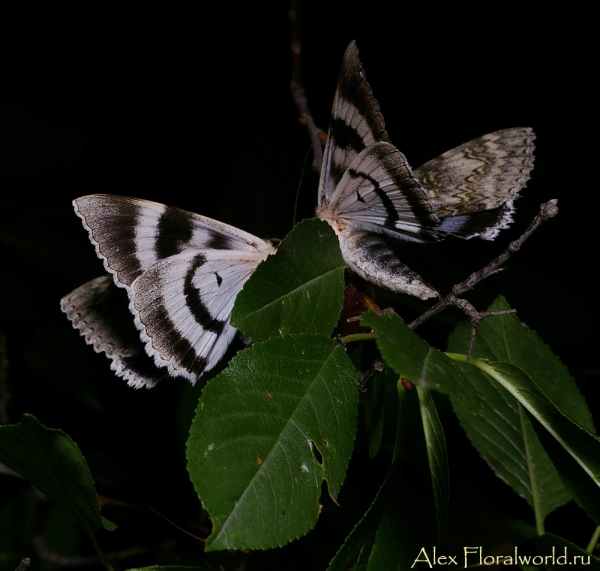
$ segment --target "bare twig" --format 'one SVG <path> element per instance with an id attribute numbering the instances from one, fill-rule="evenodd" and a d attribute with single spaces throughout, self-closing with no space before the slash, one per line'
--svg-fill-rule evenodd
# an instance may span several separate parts
<path id="1" fill-rule="evenodd" d="M 298 13 L 298 0 L 292 0 L 292 5 L 288 13 L 289 17 L 292 22 L 292 34 L 291 49 L 293 57 L 292 78 L 290 85 L 291 93 L 300 113 L 300 121 L 307 129 L 311 143 L 313 147 L 313 170 L 318 173 L 320 172 L 323 156 L 323 147 L 327 136 L 325 132 L 316 125 L 309 108 L 306 94 L 301 81 L 301 57 L 302 45 L 301 38 L 300 21 Z"/>
<path id="2" fill-rule="evenodd" d="M 475 340 L 476 334 L 476 330 L 484 317 L 497 316 L 516 313 L 516 309 L 505 310 L 492 312 L 479 312 L 474 306 L 464 299 L 458 299 L 452 304 L 463 310 L 471 319 L 471 332 L 468 351 L 467 352 L 467 361 L 470 361 Z"/>
<path id="3" fill-rule="evenodd" d="M 464 311 L 471 319 L 471 336 L 466 360 L 470 360 L 475 340 L 476 330 L 482 319 L 489 316 L 502 315 L 509 313 L 516 313 L 516 309 L 498 312 L 478 312 L 470 303 L 459 296 L 470 290 L 477 284 L 498 271 L 505 262 L 514 254 L 519 251 L 523 244 L 543 222 L 557 215 L 558 211 L 557 200 L 553 199 L 540 205 L 540 211 L 519 239 L 513 241 L 503 253 L 479 271 L 475 272 L 462 282 L 453 286 L 451 293 L 435 304 L 407 326 L 411 329 L 414 329 L 447 307 L 452 305 Z"/>
<path id="4" fill-rule="evenodd" d="M 478 283 L 501 269 L 502 265 L 515 253 L 519 251 L 524 242 L 529 238 L 542 222 L 558 215 L 557 199 L 553 199 L 539 206 L 541 210 L 518 240 L 513 241 L 503 253 L 479 271 L 472 274 L 464 281 L 454 286 L 450 294 L 435 304 L 407 326 L 413 330 L 427 320 L 449 306 L 454 306 L 462 310 L 471 319 L 471 332 L 469 346 L 467 353 L 467 362 L 471 359 L 477 328 L 484 318 L 492 316 L 498 316 L 517 313 L 515 309 L 491 312 L 480 312 L 469 302 L 459 296 L 473 288 Z M 360 373 L 361 379 L 359 386 L 361 391 L 366 391 L 365 385 L 375 372 L 374 368 L 378 362 L 374 362 L 372 366 L 363 373 Z M 343 341 L 347 343 L 354 341 L 369 340 L 375 338 L 374 333 L 363 333 L 346 336 Z M 375 312 L 380 315 L 392 314 L 397 315 L 391 307 L 387 309 Z M 358 320 L 361 316 L 347 318 L 348 322 Z"/>
<path id="5" fill-rule="evenodd" d="M 149 509 L 156 514 L 161 517 L 166 521 L 172 526 L 183 533 L 201 542 L 206 542 L 206 539 L 199 537 L 195 535 L 183 528 L 174 523 L 174 522 L 158 511 L 151 507 Z"/>
<path id="6" fill-rule="evenodd" d="M 31 559 L 29 558 L 26 558 L 22 559 L 15 571 L 25 571 L 29 568 L 31 563 Z"/>
<path id="7" fill-rule="evenodd" d="M 453 305 L 464 310 L 464 300 L 461 300 L 459 296 L 472 289 L 474 286 L 499 270 L 502 265 L 515 253 L 518 252 L 523 244 L 543 222 L 557 215 L 558 211 L 556 198 L 540 205 L 540 211 L 520 238 L 512 242 L 506 250 L 499 256 L 480 270 L 472 274 L 465 280 L 458 284 L 454 285 L 450 294 L 436 303 L 419 317 L 409 324 L 409 328 L 414 329 L 447 307 Z"/>
<path id="8" fill-rule="evenodd" d="M 358 371 L 360 380 L 358 388 L 362 392 L 366 392 L 366 386 L 370 380 L 374 377 L 377 372 L 381 372 L 385 369 L 385 365 L 384 361 L 377 357 L 373 362 L 368 369 L 363 372 Z"/>

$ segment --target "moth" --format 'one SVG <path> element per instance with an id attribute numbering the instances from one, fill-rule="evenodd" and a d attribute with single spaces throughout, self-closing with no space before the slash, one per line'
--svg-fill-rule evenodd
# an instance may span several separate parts
<path id="1" fill-rule="evenodd" d="M 61 300 L 61 307 L 73 325 L 98 352 L 104 352 L 111 360 L 111 368 L 132 387 L 152 387 L 165 375 L 185 377 L 193 383 L 204 373 L 213 368 L 224 355 L 236 332 L 229 322 L 235 298 L 258 264 L 276 251 L 275 242 L 262 240 L 242 230 L 203 216 L 154 202 L 121 196 L 98 194 L 75 199 L 73 205 L 109 275 L 88 282 Z M 120 289 L 124 290 L 128 299 L 124 298 Z"/>
<path id="2" fill-rule="evenodd" d="M 534 133 L 530 128 L 509 128 L 485 135 L 455 148 L 413 170 L 402 153 L 391 144 L 378 103 L 373 96 L 360 61 L 356 45 L 353 41 L 345 52 L 336 91 L 319 183 L 317 216 L 329 223 L 337 234 L 345 262 L 359 276 L 384 288 L 426 299 L 437 296 L 437 291 L 396 257 L 385 237 L 391 237 L 417 242 L 443 239 L 450 235 L 491 240 L 512 222 L 513 204 L 520 190 L 524 187 L 533 167 Z"/>

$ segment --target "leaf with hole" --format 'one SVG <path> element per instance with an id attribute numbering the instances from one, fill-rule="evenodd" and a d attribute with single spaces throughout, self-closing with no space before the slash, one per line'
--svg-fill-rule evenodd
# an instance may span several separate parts
<path id="1" fill-rule="evenodd" d="M 207 550 L 228 549 L 263 549 L 280 546 L 307 533 L 317 522 L 322 482 L 326 481 L 329 494 L 334 502 L 342 484 L 355 439 L 358 400 L 357 377 L 354 367 L 341 346 L 330 339 L 318 336 L 301 335 L 273 339 L 257 344 L 234 357 L 227 368 L 208 383 L 200 400 L 187 445 L 188 469 L 196 490 L 213 523 L 213 530 L 206 543 Z"/>

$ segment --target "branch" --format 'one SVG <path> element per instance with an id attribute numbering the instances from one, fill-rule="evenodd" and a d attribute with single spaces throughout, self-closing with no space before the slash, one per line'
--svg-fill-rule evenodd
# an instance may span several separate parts
<path id="1" fill-rule="evenodd" d="M 25 571 L 29 568 L 31 563 L 31 559 L 29 558 L 26 558 L 22 559 L 15 571 Z"/>
<path id="2" fill-rule="evenodd" d="M 471 304 L 467 300 L 461 299 L 456 299 L 453 305 L 463 310 L 471 319 L 471 332 L 466 361 L 470 361 L 475 340 L 476 330 L 483 318 L 493 316 L 498 316 L 517 313 L 516 309 L 505 310 L 490 312 L 480 312 Z"/>
<path id="3" fill-rule="evenodd" d="M 375 375 L 377 372 L 381 372 L 385 369 L 385 365 L 384 361 L 377 357 L 365 372 L 358 371 L 359 379 L 359 383 L 358 387 L 361 392 L 366 392 L 366 386 Z"/>
<path id="4" fill-rule="evenodd" d="M 477 284 L 498 271 L 503 264 L 515 253 L 518 252 L 523 244 L 543 222 L 557 215 L 558 211 L 556 198 L 544 203 L 540 207 L 540 211 L 520 238 L 512 242 L 506 250 L 499 256 L 480 270 L 470 275 L 467 279 L 460 283 L 453 286 L 452 291 L 449 295 L 439 301 L 420 316 L 408 325 L 410 329 L 414 329 L 444 309 L 448 306 L 453 305 L 464 310 L 461 306 L 465 303 L 464 300 L 460 300 L 459 296 L 472 289 Z"/>
<path id="5" fill-rule="evenodd" d="M 310 111 L 306 94 L 301 82 L 301 57 L 302 45 L 301 38 L 300 19 L 298 13 L 298 0 L 292 0 L 292 5 L 288 13 L 289 18 L 292 22 L 292 34 L 291 49 L 293 57 L 292 74 L 292 79 L 290 85 L 291 93 L 300 113 L 300 123 L 304 125 L 307 129 L 313 150 L 313 170 L 318 173 L 320 172 L 323 158 L 323 147 L 326 141 L 327 135 L 323 130 L 317 127 Z"/>
<path id="6" fill-rule="evenodd" d="M 514 254 L 519 251 L 523 244 L 543 222 L 552 218 L 558 214 L 557 200 L 553 199 L 540 205 L 540 211 L 522 235 L 516 240 L 510 243 L 509 247 L 499 256 L 480 270 L 472 274 L 461 283 L 454 285 L 450 294 L 436 303 L 419 317 L 408 325 L 409 329 L 414 329 L 447 307 L 452 305 L 464 311 L 471 319 L 471 338 L 466 360 L 470 360 L 475 338 L 475 330 L 483 318 L 493 315 L 502 315 L 508 313 L 515 313 L 517 310 L 509 310 L 502 312 L 478 312 L 470 303 L 459 296 L 474 288 L 478 283 L 500 270 L 501 266 Z"/>

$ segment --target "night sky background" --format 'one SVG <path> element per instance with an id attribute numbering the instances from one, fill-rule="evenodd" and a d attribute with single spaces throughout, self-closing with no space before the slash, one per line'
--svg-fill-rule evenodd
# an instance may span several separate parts
<path id="1" fill-rule="evenodd" d="M 291 27 L 287 2 L 231 3 L 183 9 L 144 6 L 143 10 L 96 11 L 23 13 L 5 21 L 11 40 L 3 50 L 0 101 L 0 332 L 6 336 L 10 395 L 8 422 L 15 423 L 27 411 L 52 428 L 62 428 L 78 443 L 89 462 L 101 494 L 151 506 L 190 521 L 198 518 L 195 494 L 186 478 L 183 445 L 199 392 L 178 378 L 151 391 L 134 391 L 109 371 L 109 362 L 86 345 L 60 312 L 59 298 L 104 271 L 70 203 L 74 198 L 91 193 L 114 193 L 154 200 L 212 217 L 263 237 L 284 237 L 291 228 L 295 194 L 300 184 L 299 217 L 313 216 L 318 177 L 310 171 L 310 145 L 289 90 L 291 75 Z M 590 40 L 583 23 L 591 14 L 526 14 L 503 3 L 477 14 L 426 4 L 419 9 L 377 0 L 302 4 L 302 77 L 314 118 L 326 130 L 342 56 L 350 40 L 356 39 L 367 78 L 380 105 L 392 141 L 415 167 L 461 143 L 502 128 L 530 125 L 536 133 L 535 167 L 518 203 L 514 225 L 493 243 L 453 240 L 443 244 L 406 247 L 406 260 L 442 293 L 498 254 L 527 227 L 542 202 L 558 197 L 559 216 L 542 227 L 500 274 L 481 284 L 469 299 L 482 309 L 500 293 L 569 366 L 596 417 L 599 411 L 597 267 L 598 194 L 595 149 L 596 104 Z M 530 520 L 530 508 L 495 477 L 462 437 L 459 427 L 448 427 L 451 462 L 473 494 L 496 498 L 496 509 Z M 348 479 L 347 489 L 364 485 L 364 507 L 369 503 L 383 469 L 376 462 Z M 421 332 L 443 350 L 446 336 L 461 315 L 449 312 Z M 581 515 L 583 523 L 556 532 L 586 543 L 594 526 Z M 407 319 L 428 305 L 395 297 L 393 304 Z M 298 562 L 320 539 L 303 539 L 290 548 Z M 147 524 L 162 538 L 173 532 L 158 517 Z M 327 562 L 342 539 L 321 548 Z M 10 479 L 0 496 L 20 486 Z M 567 506 L 565 520 L 578 512 Z"/>

